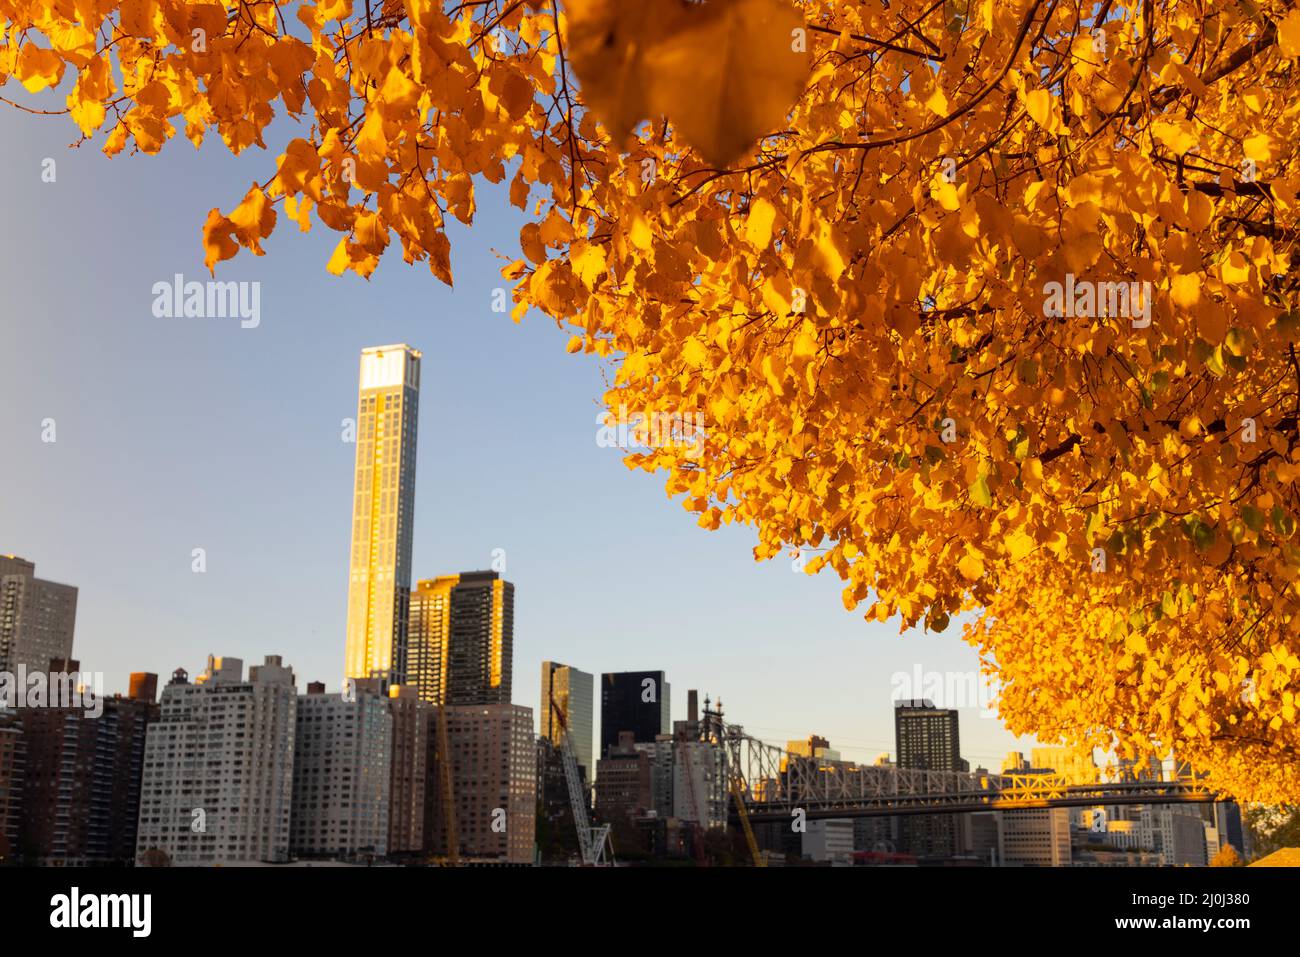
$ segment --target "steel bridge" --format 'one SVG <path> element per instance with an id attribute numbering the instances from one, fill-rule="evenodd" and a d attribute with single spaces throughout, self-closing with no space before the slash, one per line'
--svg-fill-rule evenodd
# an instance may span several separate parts
<path id="1" fill-rule="evenodd" d="M 725 747 L 731 789 L 744 799 L 749 818 L 756 823 L 789 820 L 797 808 L 809 819 L 956 813 L 997 810 L 1183 803 L 1211 803 L 1220 798 L 1196 780 L 1117 782 L 1073 785 L 1058 773 L 1003 774 L 914 770 L 841 761 L 826 761 L 795 754 L 745 734 L 741 726 L 715 722 L 708 736 Z M 734 818 L 739 812 L 733 802 L 731 813 Z"/>

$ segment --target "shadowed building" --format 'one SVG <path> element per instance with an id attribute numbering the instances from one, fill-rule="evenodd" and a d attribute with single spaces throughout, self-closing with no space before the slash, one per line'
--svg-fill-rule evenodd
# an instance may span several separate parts
<path id="1" fill-rule="evenodd" d="M 26 753 L 21 838 L 21 851 L 28 862 L 43 865 L 127 865 L 134 861 L 142 778 L 148 726 L 159 717 L 159 708 L 152 699 L 119 696 L 102 699 L 102 713 L 95 715 L 75 707 L 20 709 Z M 132 687 L 147 686 L 150 675 L 132 674 Z"/>
<path id="2" fill-rule="evenodd" d="M 387 697 L 358 688 L 355 692 L 325 694 L 323 684 L 314 683 L 298 698 L 294 747 L 292 808 L 290 830 L 290 852 L 299 857 L 349 860 L 367 855 L 384 856 L 387 852 L 393 723 Z"/>
<path id="3" fill-rule="evenodd" d="M 0 709 L 0 866 L 15 863 L 20 854 L 20 834 L 23 784 L 25 775 L 25 745 L 21 723 L 17 713 Z"/>
<path id="4" fill-rule="evenodd" d="M 432 706 L 419 698 L 417 689 L 413 685 L 390 686 L 388 704 L 393 723 L 391 775 L 389 794 L 389 816 L 388 851 L 390 855 L 419 854 L 424 848 L 424 827 L 429 739 Z"/>
<path id="5" fill-rule="evenodd" d="M 621 732 L 630 732 L 634 743 L 653 743 L 658 735 L 671 733 L 670 708 L 670 688 L 663 671 L 640 671 L 602 674 L 601 717 L 600 743 L 602 757 L 607 756 L 613 748 L 619 747 Z"/>

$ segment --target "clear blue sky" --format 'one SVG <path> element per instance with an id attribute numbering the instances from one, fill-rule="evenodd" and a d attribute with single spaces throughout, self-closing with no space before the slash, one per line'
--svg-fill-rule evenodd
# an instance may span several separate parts
<path id="1" fill-rule="evenodd" d="M 663 490 L 661 477 L 626 470 L 617 451 L 595 444 L 603 373 L 592 357 L 566 355 L 567 334 L 536 314 L 518 325 L 491 310 L 491 291 L 500 285 L 498 250 L 516 257 L 518 220 L 500 191 L 481 192 L 476 226 L 452 230 L 454 292 L 391 253 L 369 283 L 323 270 L 338 235 L 317 224 L 309 236 L 282 224 L 260 259 L 244 253 L 219 268 L 218 279 L 261 281 L 261 325 L 243 330 L 236 319 L 155 319 L 151 287 L 179 273 L 204 281 L 200 229 L 210 207 L 230 210 L 254 180 L 265 181 L 279 149 L 232 158 L 215 136 L 201 154 L 179 136 L 158 156 L 104 157 L 94 145 L 68 150 L 77 132 L 65 118 L 36 117 L 0 107 L 0 180 L 6 184 L 0 332 L 0 549 L 34 560 L 38 575 L 80 586 L 75 652 L 85 670 L 104 672 L 108 692 L 123 690 L 129 671 L 200 670 L 209 652 L 258 662 L 268 653 L 283 655 L 299 678 L 339 686 L 343 659 L 353 446 L 340 441 L 340 421 L 355 414 L 358 355 L 364 346 L 406 341 L 424 352 L 413 560 L 417 578 L 490 566 L 492 549 L 503 548 L 516 590 L 514 701 L 537 709 L 541 660 L 558 660 L 594 672 L 663 668 L 672 686 L 674 718 L 684 717 L 687 688 L 722 697 L 728 717 L 769 741 L 823 734 L 848 756 L 866 760 L 893 748 L 891 676 L 898 672 L 975 670 L 976 656 L 957 635 L 898 634 L 897 623 L 869 624 L 842 609 L 837 578 L 794 574 L 786 561 L 755 564 L 751 528 L 704 532 Z M 964 755 L 996 770 L 1005 751 L 1031 746 L 969 707 L 960 713 Z M 206 549 L 207 574 L 191 573 L 191 550 Z M 56 159 L 56 183 L 41 182 L 42 160 Z M 40 441 L 45 418 L 56 421 L 57 443 Z"/>

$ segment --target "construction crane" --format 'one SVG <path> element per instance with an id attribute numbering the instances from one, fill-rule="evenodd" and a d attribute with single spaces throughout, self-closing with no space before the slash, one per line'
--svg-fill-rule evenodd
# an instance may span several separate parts
<path id="1" fill-rule="evenodd" d="M 438 752 L 439 756 L 443 811 L 446 835 L 447 853 L 440 861 L 444 866 L 459 866 L 459 841 L 453 785 L 453 772 L 445 705 L 438 705 L 437 713 Z"/>
<path id="2" fill-rule="evenodd" d="M 746 807 L 741 786 L 742 782 L 739 774 L 729 774 L 729 784 L 731 793 L 734 800 L 747 844 L 755 867 L 766 867 L 766 859 L 759 850 Z"/>
<path id="3" fill-rule="evenodd" d="M 604 856 L 609 839 L 610 825 L 591 826 L 589 820 L 575 753 L 565 717 L 557 702 L 552 698 L 551 705 L 561 731 L 561 744 L 560 751 L 570 799 L 572 816 L 577 834 L 582 864 L 586 866 L 596 866 L 608 864 Z"/>

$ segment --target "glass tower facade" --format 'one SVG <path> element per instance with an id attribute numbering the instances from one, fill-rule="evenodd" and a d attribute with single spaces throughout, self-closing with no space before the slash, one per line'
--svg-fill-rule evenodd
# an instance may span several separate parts
<path id="1" fill-rule="evenodd" d="M 594 676 L 571 666 L 544 660 L 541 669 L 541 696 L 539 716 L 541 736 L 557 746 L 562 743 L 561 723 L 557 719 L 552 705 L 558 708 L 571 735 L 577 762 L 585 771 L 586 780 L 591 781 L 595 768 L 593 759 L 594 693 Z"/>
<path id="2" fill-rule="evenodd" d="M 400 683 L 404 680 L 409 604 L 421 353 L 404 344 L 369 348 L 362 351 L 356 435 L 356 455 L 345 667 L 347 678 L 377 677 L 387 682 Z"/>

